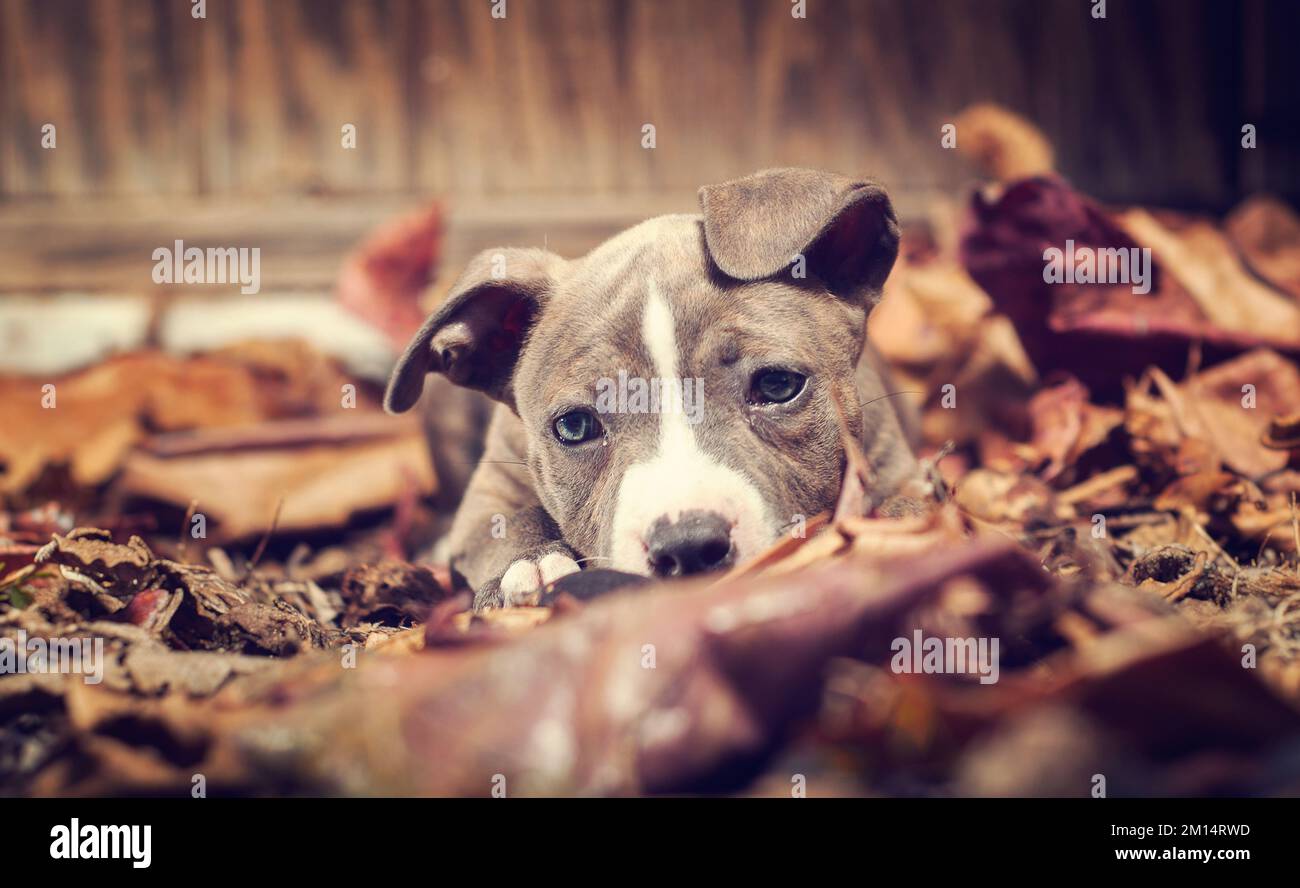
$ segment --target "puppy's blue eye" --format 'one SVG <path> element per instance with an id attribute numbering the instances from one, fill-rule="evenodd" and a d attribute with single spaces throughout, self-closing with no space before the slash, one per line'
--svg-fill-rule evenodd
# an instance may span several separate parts
<path id="1" fill-rule="evenodd" d="M 778 369 L 764 369 L 755 374 L 752 382 L 751 399 L 757 403 L 784 403 L 793 399 L 804 389 L 807 377 L 794 371 Z"/>
<path id="2" fill-rule="evenodd" d="M 587 441 L 599 436 L 603 432 L 603 427 L 595 415 L 586 410 L 574 410 L 560 416 L 553 422 L 553 432 L 557 440 L 566 445 L 576 445 Z"/>

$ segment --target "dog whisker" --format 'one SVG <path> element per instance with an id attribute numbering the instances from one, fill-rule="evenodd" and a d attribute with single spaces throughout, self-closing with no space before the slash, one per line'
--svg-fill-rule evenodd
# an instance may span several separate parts
<path id="1" fill-rule="evenodd" d="M 906 390 L 904 391 L 893 392 L 869 400 L 862 403 L 858 406 L 863 407 L 875 402 L 898 395 L 906 394 L 925 395 L 924 391 Z"/>

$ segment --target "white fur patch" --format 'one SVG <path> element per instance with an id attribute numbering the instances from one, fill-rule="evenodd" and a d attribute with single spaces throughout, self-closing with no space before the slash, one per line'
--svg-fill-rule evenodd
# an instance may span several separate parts
<path id="1" fill-rule="evenodd" d="M 756 487 L 739 473 L 718 462 L 699 448 L 694 429 L 682 411 L 665 411 L 658 414 L 659 438 L 657 453 L 650 459 L 629 467 L 620 483 L 613 520 L 612 568 L 642 574 L 650 573 L 644 537 L 661 517 L 674 522 L 685 511 L 698 509 L 718 512 L 732 523 L 732 538 L 739 562 L 765 549 L 778 535 L 767 507 Z M 675 323 L 668 303 L 652 279 L 642 319 L 642 338 L 652 358 L 655 374 L 660 380 L 680 380 Z M 707 409 L 707 391 L 703 393 Z"/>
<path id="2" fill-rule="evenodd" d="M 552 552 L 541 559 L 538 563 L 538 568 L 540 572 L 543 585 L 549 585 L 562 577 L 580 570 L 579 565 L 571 558 L 560 552 Z"/>
<path id="3" fill-rule="evenodd" d="M 525 598 L 538 590 L 541 584 L 540 573 L 535 563 L 528 560 L 520 560 L 511 564 L 502 577 L 499 588 L 501 593 L 503 606 L 516 606 L 523 603 Z"/>
<path id="4" fill-rule="evenodd" d="M 512 563 L 503 575 L 499 585 L 503 606 L 517 606 L 532 603 L 529 599 L 547 585 L 566 575 L 580 571 L 579 565 L 569 556 L 557 551 L 548 554 L 537 560 L 522 559 Z"/>

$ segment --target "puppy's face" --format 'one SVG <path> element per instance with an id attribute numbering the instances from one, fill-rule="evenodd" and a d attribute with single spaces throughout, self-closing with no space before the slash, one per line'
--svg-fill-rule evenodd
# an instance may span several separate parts
<path id="1" fill-rule="evenodd" d="M 666 216 L 633 227 L 577 261 L 534 250 L 490 250 L 482 253 L 400 362 L 388 394 L 389 409 L 402 409 L 417 398 L 424 369 L 441 370 L 457 382 L 486 391 L 516 409 L 528 437 L 528 462 L 541 501 L 572 547 L 599 565 L 638 573 L 674 576 L 718 569 L 757 554 L 789 527 L 834 505 L 842 472 L 841 419 L 856 437 L 862 430 L 855 375 L 869 310 L 896 255 L 898 232 L 888 200 L 877 186 L 812 171 L 779 170 L 701 190 L 703 216 Z"/>
<path id="2" fill-rule="evenodd" d="M 841 405 L 852 430 L 860 423 L 854 376 L 864 329 L 865 309 L 828 293 L 820 284 L 794 278 L 741 282 L 719 273 L 710 258 L 700 217 L 672 216 L 643 223 L 562 270 L 525 346 L 514 376 L 515 403 L 529 439 L 528 458 L 542 502 L 573 547 L 602 565 L 631 572 L 677 575 L 720 568 L 760 552 L 791 525 L 829 507 L 838 493 L 842 456 L 835 401 Z"/>

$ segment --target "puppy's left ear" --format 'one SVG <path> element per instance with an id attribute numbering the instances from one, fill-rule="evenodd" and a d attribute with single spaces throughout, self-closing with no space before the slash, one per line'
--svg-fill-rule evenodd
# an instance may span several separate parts
<path id="1" fill-rule="evenodd" d="M 766 170 L 747 177 L 700 189 L 706 244 L 714 262 L 727 276 L 743 281 L 761 280 L 794 269 L 801 255 L 809 268 L 836 293 L 871 307 L 879 298 L 881 289 L 898 255 L 900 230 L 885 188 L 873 181 L 807 169 L 785 168 Z"/>
<path id="2" fill-rule="evenodd" d="M 384 408 L 392 414 L 407 410 L 420 399 L 428 372 L 442 373 L 457 385 L 481 391 L 514 409 L 513 375 L 522 347 L 546 300 L 564 261 L 559 256 L 540 249 L 499 248 L 486 250 L 475 256 L 452 288 L 441 307 L 429 317 L 407 347 L 394 368 L 384 398 Z"/>

